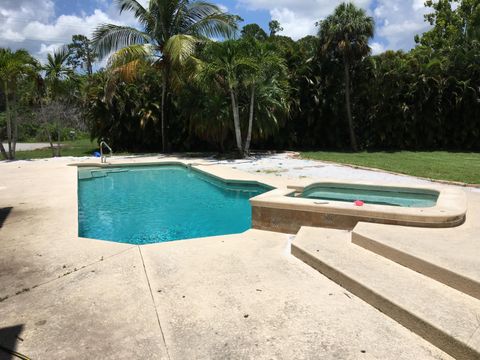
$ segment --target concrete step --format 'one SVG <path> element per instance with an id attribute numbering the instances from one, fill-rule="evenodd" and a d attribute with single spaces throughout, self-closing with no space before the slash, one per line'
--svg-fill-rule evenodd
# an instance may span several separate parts
<path id="1" fill-rule="evenodd" d="M 480 301 L 416 272 L 351 243 L 351 233 L 347 231 L 319 228 L 302 227 L 292 245 L 292 254 L 390 317 L 447 353 L 458 359 L 480 359 Z"/>
<path id="2" fill-rule="evenodd" d="M 416 229 L 401 227 L 393 227 L 387 228 L 378 225 L 374 228 L 371 224 L 359 223 L 352 232 L 352 242 L 366 249 L 434 279 L 480 300 L 480 270 L 478 256 L 480 252 L 480 241 L 478 241 L 478 234 L 470 234 L 465 229 L 460 236 L 460 231 L 450 234 L 434 230 Z"/>

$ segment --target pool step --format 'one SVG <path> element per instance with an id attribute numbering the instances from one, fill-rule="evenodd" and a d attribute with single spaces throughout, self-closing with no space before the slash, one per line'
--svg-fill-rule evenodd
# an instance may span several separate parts
<path id="1" fill-rule="evenodd" d="M 292 254 L 368 303 L 447 353 L 458 359 L 473 359 L 480 358 L 480 301 L 432 279 L 351 243 L 351 233 L 347 231 L 321 228 L 302 227 L 292 245 Z"/>
<path id="2" fill-rule="evenodd" d="M 403 237 L 399 235 L 412 230 L 399 227 L 393 231 L 384 231 L 379 234 L 369 224 L 361 223 L 354 228 L 351 237 L 353 243 L 375 253 L 445 284 L 480 300 L 480 280 L 474 268 L 474 263 L 470 269 L 467 260 L 468 255 L 478 256 L 478 248 L 468 249 L 466 247 L 457 247 L 461 254 L 452 254 L 444 249 L 440 249 L 437 255 L 437 248 L 439 248 L 441 239 L 432 234 L 424 238 L 421 234 L 416 236 L 412 234 L 412 241 L 407 242 L 404 235 Z M 458 261 L 462 262 L 461 267 L 447 257 L 454 258 Z M 451 242 L 455 241 L 452 239 L 447 239 Z M 473 253 L 468 254 L 469 250 Z M 376 225 L 378 230 L 380 226 Z"/>
<path id="3" fill-rule="evenodd" d="M 131 171 L 128 169 L 111 169 L 105 168 L 107 169 L 101 169 L 87 170 L 83 169 L 83 170 L 78 172 L 78 179 L 82 180 L 96 178 L 100 178 L 107 177 L 109 174 L 114 173 L 119 173 Z"/>
<path id="4" fill-rule="evenodd" d="M 78 179 L 81 180 L 85 180 L 95 178 L 106 177 L 107 175 L 107 173 L 103 170 L 83 170 L 78 172 Z"/>

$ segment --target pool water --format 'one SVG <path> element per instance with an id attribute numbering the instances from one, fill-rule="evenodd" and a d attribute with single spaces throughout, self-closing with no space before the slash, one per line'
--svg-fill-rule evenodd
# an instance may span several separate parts
<path id="1" fill-rule="evenodd" d="M 193 169 L 178 165 L 129 167 L 100 169 L 79 169 L 78 184 L 78 200 L 79 236 L 83 237 L 135 244 L 144 244 L 244 232 L 251 227 L 251 215 L 250 198 L 270 190 L 270 187 L 255 183 L 227 183 Z"/>
<path id="2" fill-rule="evenodd" d="M 392 206 L 411 207 L 431 207 L 435 205 L 439 195 L 437 191 L 408 188 L 397 188 L 393 187 L 347 184 L 318 184 L 306 188 L 300 196 L 304 198 L 349 202 L 360 200 L 368 204 L 372 204 Z"/>

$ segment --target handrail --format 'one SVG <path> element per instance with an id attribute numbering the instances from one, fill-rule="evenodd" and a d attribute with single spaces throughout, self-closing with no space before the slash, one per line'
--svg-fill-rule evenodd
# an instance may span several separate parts
<path id="1" fill-rule="evenodd" d="M 113 152 L 111 148 L 105 141 L 101 141 L 99 145 L 100 149 L 101 161 L 101 163 L 106 163 L 106 157 L 103 153 L 103 146 L 104 146 L 108 149 L 110 153 L 110 158 L 113 154 Z"/>

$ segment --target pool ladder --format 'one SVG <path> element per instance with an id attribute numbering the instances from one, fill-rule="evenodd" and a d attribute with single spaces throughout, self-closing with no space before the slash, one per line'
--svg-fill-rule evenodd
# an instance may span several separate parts
<path id="1" fill-rule="evenodd" d="M 110 158 L 113 154 L 113 152 L 111 148 L 105 141 L 101 141 L 99 145 L 100 149 L 100 151 L 101 163 L 105 163 L 107 162 L 106 157 L 107 159 L 106 155 L 104 155 L 103 151 L 103 147 L 105 147 L 109 150 L 110 154 Z"/>

